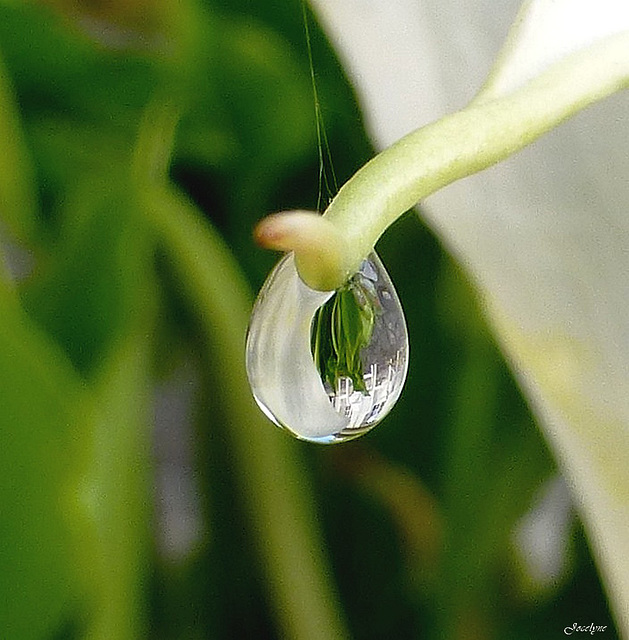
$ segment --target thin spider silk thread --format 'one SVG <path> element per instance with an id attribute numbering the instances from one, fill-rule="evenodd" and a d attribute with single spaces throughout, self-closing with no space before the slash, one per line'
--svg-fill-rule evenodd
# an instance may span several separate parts
<path id="1" fill-rule="evenodd" d="M 325 185 L 327 205 L 338 191 L 338 183 L 332 160 L 332 156 L 322 112 L 314 67 L 309 22 L 306 4 L 306 0 L 301 0 L 302 15 L 307 48 L 310 75 L 315 111 L 315 120 L 319 161 L 318 184 L 317 211 L 321 212 L 321 207 L 323 199 L 323 189 Z M 326 161 L 329 168 L 329 176 L 326 168 Z"/>

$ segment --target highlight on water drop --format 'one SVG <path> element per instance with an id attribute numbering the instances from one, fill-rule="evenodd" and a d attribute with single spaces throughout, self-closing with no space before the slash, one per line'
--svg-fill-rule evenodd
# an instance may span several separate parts
<path id="1" fill-rule="evenodd" d="M 405 381 L 408 367 L 408 337 L 403 310 L 390 278 L 378 256 L 373 252 L 361 265 L 357 273 L 337 291 L 323 292 L 310 289 L 299 277 L 292 252 L 287 254 L 272 271 L 260 292 L 254 307 L 247 337 L 246 354 L 247 371 L 253 394 L 262 411 L 276 424 L 300 439 L 321 443 L 342 442 L 362 435 L 374 427 L 387 415 L 398 399 Z"/>

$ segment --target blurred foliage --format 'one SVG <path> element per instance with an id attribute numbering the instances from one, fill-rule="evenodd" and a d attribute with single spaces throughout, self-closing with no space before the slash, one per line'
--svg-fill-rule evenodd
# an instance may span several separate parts
<path id="1" fill-rule="evenodd" d="M 394 226 L 378 246 L 407 312 L 412 353 L 409 381 L 398 407 L 384 425 L 359 442 L 326 449 L 292 442 L 255 413 L 243 374 L 241 349 L 250 295 L 261 283 L 276 257 L 254 248 L 250 237 L 254 222 L 273 210 L 316 206 L 318 155 L 306 44 L 300 2 L 244 1 L 94 3 L 60 0 L 48 3 L 0 3 L 0 210 L 7 268 L 0 273 L 0 426 L 1 430 L 0 635 L 10 639 L 141 638 L 341 637 L 343 622 L 327 628 L 316 613 L 327 609 L 334 620 L 334 595 L 324 585 L 333 578 L 352 638 L 556 638 L 572 622 L 612 624 L 579 524 L 571 525 L 572 565 L 551 586 L 524 580 L 513 550 L 513 530 L 553 471 L 552 462 L 479 313 L 469 285 L 430 234 L 411 214 Z M 155 443 L 153 404 L 155 386 L 176 377 L 182 368 L 192 376 L 179 386 L 179 398 L 195 388 L 182 423 L 172 422 L 170 436 L 176 443 L 191 434 L 193 446 L 182 473 L 193 480 L 196 517 L 203 519 L 198 538 L 174 556 L 156 542 L 172 534 L 158 516 L 166 500 Z M 342 182 L 372 155 L 351 90 L 326 40 L 313 25 L 312 47 L 319 92 L 336 171 Z M 299 565 L 310 549 L 325 550 L 312 571 Z M 306 592 L 293 591 L 282 580 L 303 571 Z"/>

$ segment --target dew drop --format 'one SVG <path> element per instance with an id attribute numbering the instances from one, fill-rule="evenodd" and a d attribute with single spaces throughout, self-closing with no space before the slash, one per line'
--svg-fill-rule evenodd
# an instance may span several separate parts
<path id="1" fill-rule="evenodd" d="M 396 403 L 405 382 L 408 364 L 408 338 L 404 314 L 390 278 L 378 256 L 373 251 L 346 285 L 337 291 L 323 292 L 311 289 L 301 281 L 296 269 L 293 254 L 287 254 L 276 266 L 261 289 L 253 309 L 246 343 L 246 367 L 253 394 L 262 411 L 276 424 L 300 439 L 321 443 L 342 442 L 366 433 L 382 420 Z"/>

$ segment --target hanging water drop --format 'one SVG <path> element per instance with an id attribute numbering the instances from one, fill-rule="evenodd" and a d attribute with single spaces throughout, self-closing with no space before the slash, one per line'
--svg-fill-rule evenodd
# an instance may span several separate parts
<path id="1" fill-rule="evenodd" d="M 362 264 L 358 272 L 339 290 L 327 292 L 313 290 L 303 283 L 296 270 L 293 254 L 287 254 L 273 270 L 262 288 L 254 306 L 247 338 L 246 355 L 247 372 L 255 399 L 266 415 L 276 424 L 301 439 L 321 443 L 341 442 L 362 435 L 380 422 L 392 408 L 401 393 L 408 367 L 408 338 L 404 316 L 396 291 L 381 261 L 374 251 Z"/>

